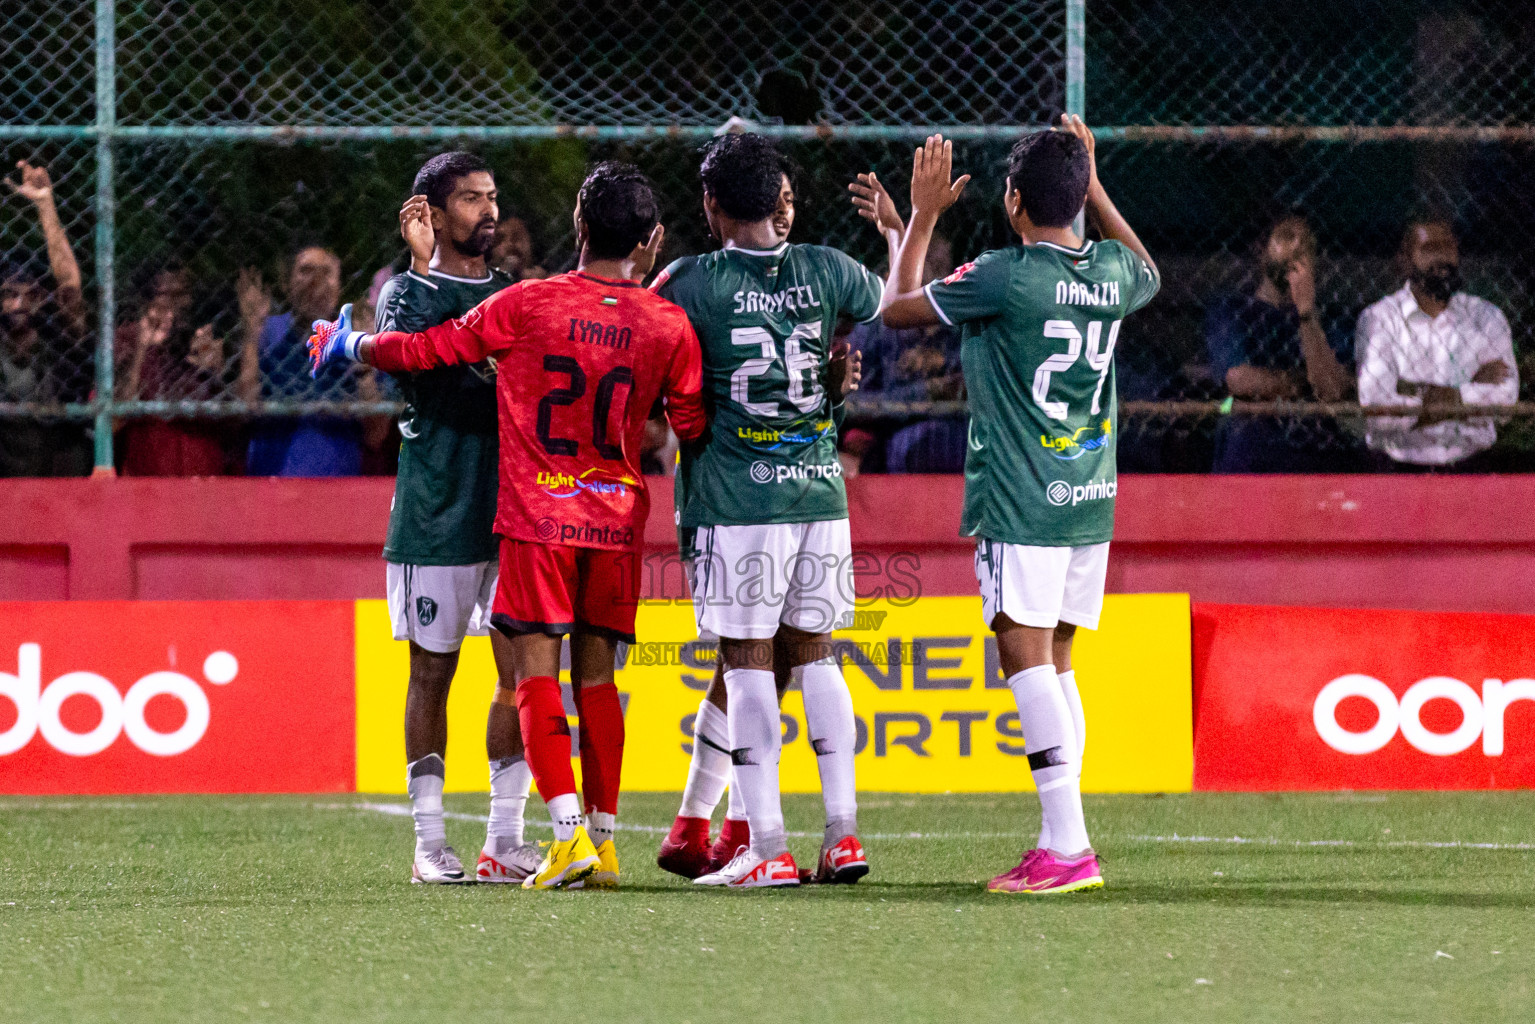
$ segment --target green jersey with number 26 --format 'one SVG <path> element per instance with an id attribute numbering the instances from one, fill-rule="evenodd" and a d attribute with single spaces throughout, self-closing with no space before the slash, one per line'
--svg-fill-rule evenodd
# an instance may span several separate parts
<path id="1" fill-rule="evenodd" d="M 1037 546 L 1083 546 L 1111 540 L 1117 479 L 1115 446 L 1118 424 L 1113 355 L 1123 317 L 1148 303 L 1160 284 L 1154 269 L 1120 242 L 1088 242 L 1075 251 L 1049 242 L 990 251 L 924 290 L 943 322 L 963 326 L 962 361 L 971 414 L 961 533 L 1007 543 Z"/>
<path id="2" fill-rule="evenodd" d="M 651 288 L 685 310 L 702 345 L 705 402 L 712 420 L 703 444 L 684 447 L 675 484 L 680 527 L 808 522 L 846 518 L 848 509 L 837 448 L 832 398 L 826 393 L 825 378 L 833 335 L 839 316 L 863 321 L 877 316 L 884 287 L 879 278 L 842 252 L 824 246 L 785 244 L 768 251 L 729 248 L 678 260 L 665 269 Z"/>

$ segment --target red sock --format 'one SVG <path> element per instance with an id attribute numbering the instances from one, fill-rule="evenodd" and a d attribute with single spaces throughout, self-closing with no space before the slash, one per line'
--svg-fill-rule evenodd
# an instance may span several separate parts
<path id="1" fill-rule="evenodd" d="M 625 737 L 625 727 L 616 684 L 607 683 L 599 685 L 582 685 L 576 689 L 579 720 L 579 741 L 583 778 L 584 804 L 586 809 L 616 815 L 620 784 L 621 766 Z"/>
<path id="2" fill-rule="evenodd" d="M 525 758 L 531 770 L 541 796 L 547 802 L 558 796 L 575 793 L 574 776 L 570 760 L 570 732 L 557 679 L 545 676 L 524 678 L 517 683 L 516 693 L 520 724 L 525 748 Z"/>
<path id="3" fill-rule="evenodd" d="M 718 841 L 732 853 L 741 846 L 750 845 L 750 832 L 749 823 L 744 820 L 732 819 L 728 817 L 724 820 Z"/>

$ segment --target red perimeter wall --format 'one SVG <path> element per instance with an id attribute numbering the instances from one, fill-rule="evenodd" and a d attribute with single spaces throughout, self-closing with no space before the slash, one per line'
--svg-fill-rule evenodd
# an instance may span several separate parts
<path id="1" fill-rule="evenodd" d="M 1109 570 L 1111 592 L 1189 591 L 1195 601 L 1535 613 L 1535 477 L 1278 477 L 1126 476 L 1120 480 L 1117 533 Z M 310 480 L 206 479 L 0 480 L 0 599 L 352 599 L 385 595 L 380 557 L 393 482 L 386 478 Z M 972 542 L 956 536 L 963 481 L 955 477 L 868 476 L 849 481 L 854 548 L 872 556 L 866 578 L 907 589 L 915 576 L 926 594 L 972 594 Z M 656 564 L 675 548 L 670 486 L 658 480 L 645 540 Z M 680 574 L 664 569 L 652 589 L 677 597 Z"/>

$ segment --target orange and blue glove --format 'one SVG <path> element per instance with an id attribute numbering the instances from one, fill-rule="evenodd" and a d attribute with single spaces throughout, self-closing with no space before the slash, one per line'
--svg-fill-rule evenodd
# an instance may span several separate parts
<path id="1" fill-rule="evenodd" d="M 311 360 L 311 377 L 317 377 L 321 369 L 330 364 L 342 360 L 357 361 L 359 344 L 368 337 L 367 333 L 351 329 L 353 305 L 349 303 L 342 306 L 337 321 L 316 320 L 312 324 L 313 333 L 308 340 L 308 349 Z"/>

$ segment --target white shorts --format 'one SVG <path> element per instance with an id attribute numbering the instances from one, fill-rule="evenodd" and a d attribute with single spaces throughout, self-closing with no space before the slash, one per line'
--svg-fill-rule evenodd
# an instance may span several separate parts
<path id="1" fill-rule="evenodd" d="M 496 590 L 498 562 L 488 561 L 462 566 L 420 566 L 386 563 L 388 605 L 395 639 L 412 641 L 429 652 L 444 654 L 458 651 L 465 636 L 483 636 L 489 633 L 492 604 Z"/>
<path id="2" fill-rule="evenodd" d="M 1075 547 L 1030 546 L 1004 543 L 978 538 L 975 560 L 976 575 L 983 602 L 983 615 L 988 628 L 1000 612 L 1018 624 L 1031 627 L 1052 628 L 1062 622 L 1089 629 L 1098 628 L 1104 596 L 1109 543 Z"/>
<path id="3" fill-rule="evenodd" d="M 703 638 L 771 639 L 781 624 L 813 634 L 828 633 L 851 622 L 854 598 L 849 522 L 845 519 L 799 523 L 700 527 L 696 532 L 695 557 L 688 567 L 698 630 Z"/>

